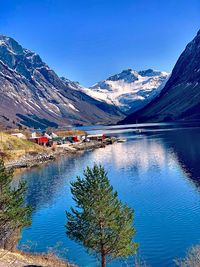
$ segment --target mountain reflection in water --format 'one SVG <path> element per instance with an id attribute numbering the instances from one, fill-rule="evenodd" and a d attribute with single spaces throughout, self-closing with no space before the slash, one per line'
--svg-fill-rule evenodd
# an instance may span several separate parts
<path id="1" fill-rule="evenodd" d="M 200 195 L 198 190 L 200 183 L 200 167 L 199 160 L 200 156 L 199 129 L 178 130 L 157 132 L 149 132 L 137 135 L 130 131 L 125 133 L 118 133 L 118 136 L 128 139 L 126 143 L 117 143 L 111 146 L 81 153 L 71 156 L 61 158 L 42 167 L 33 169 L 22 174 L 17 178 L 26 180 L 28 185 L 27 202 L 34 206 L 33 222 L 32 226 L 24 229 L 19 247 L 23 247 L 29 239 L 38 245 L 33 248 L 38 252 L 46 251 L 48 247 L 54 247 L 58 241 L 63 243 L 62 247 L 68 249 L 62 254 L 68 259 L 76 263 L 80 266 L 97 266 L 96 259 L 86 253 L 83 248 L 66 237 L 64 226 L 66 222 L 65 212 L 74 204 L 70 192 L 70 183 L 78 175 L 82 175 L 83 170 L 87 165 L 92 166 L 94 162 L 103 164 L 108 172 L 109 177 L 114 189 L 118 191 L 120 198 L 135 210 L 135 227 L 137 231 L 135 239 L 140 245 L 139 253 L 150 266 L 157 267 L 174 266 L 173 259 L 184 256 L 186 251 L 190 246 L 199 242 L 200 230 Z M 124 266 L 133 264 L 133 259 L 131 258 L 126 261 L 115 261 L 110 266 Z"/>

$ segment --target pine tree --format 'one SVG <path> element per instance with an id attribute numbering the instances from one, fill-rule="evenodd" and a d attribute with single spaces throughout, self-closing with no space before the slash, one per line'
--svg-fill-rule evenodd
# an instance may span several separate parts
<path id="1" fill-rule="evenodd" d="M 77 177 L 77 180 L 71 184 L 71 190 L 77 209 L 71 208 L 71 212 L 67 212 L 67 225 L 66 223 L 67 234 L 70 238 L 85 246 L 90 253 L 94 253 L 101 262 L 101 266 L 103 267 L 112 260 L 119 257 L 127 257 L 134 254 L 136 252 L 138 245 L 131 240 L 135 234 L 135 230 L 132 225 L 134 212 L 125 204 L 118 200 L 118 193 L 113 191 L 113 187 L 110 185 L 107 173 L 103 167 L 95 164 L 93 168 L 87 167 L 84 173 L 84 178 Z"/>
<path id="2" fill-rule="evenodd" d="M 7 171 L 4 165 L 3 160 L 0 160 L 0 248 L 13 249 L 15 246 L 21 230 L 25 226 L 30 225 L 31 221 L 31 217 L 32 209 L 24 204 L 24 194 L 26 190 L 26 184 L 21 181 L 17 187 L 12 186 L 13 175 L 13 171 Z"/>

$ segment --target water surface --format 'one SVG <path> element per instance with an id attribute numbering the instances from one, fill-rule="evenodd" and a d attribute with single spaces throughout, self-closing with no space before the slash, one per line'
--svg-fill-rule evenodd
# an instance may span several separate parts
<path id="1" fill-rule="evenodd" d="M 102 163 L 108 171 L 109 177 L 114 189 L 118 191 L 120 198 L 135 210 L 134 226 L 138 230 L 134 240 L 140 244 L 139 254 L 149 266 L 157 267 L 174 266 L 173 259 L 184 256 L 187 249 L 192 245 L 200 242 L 200 194 L 199 190 L 200 180 L 200 165 L 199 161 L 200 155 L 200 130 L 196 128 L 184 129 L 168 126 L 160 131 L 158 127 L 145 131 L 141 134 L 136 134 L 130 126 L 125 129 L 114 129 L 115 134 L 127 138 L 127 143 L 119 143 L 92 151 L 84 152 L 77 155 L 62 158 L 39 168 L 35 168 L 22 174 L 15 179 L 26 179 L 28 187 L 27 200 L 35 208 L 32 226 L 24 229 L 19 245 L 22 249 L 27 243 L 31 250 L 39 252 L 47 251 L 49 247 L 56 247 L 60 242 L 59 253 L 64 257 L 80 266 L 97 266 L 96 258 L 88 255 L 82 247 L 67 238 L 64 226 L 66 222 L 65 212 L 74 204 L 70 192 L 70 182 L 74 180 L 77 175 L 81 175 L 87 165 L 92 166 L 94 162 Z M 133 266 L 133 257 L 126 260 L 113 262 L 110 266 Z"/>

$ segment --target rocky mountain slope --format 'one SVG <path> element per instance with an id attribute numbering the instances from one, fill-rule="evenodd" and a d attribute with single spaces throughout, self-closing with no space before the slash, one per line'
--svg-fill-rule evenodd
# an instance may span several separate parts
<path id="1" fill-rule="evenodd" d="M 1 96 L 0 101 L 0 123 L 11 126 L 21 124 L 34 127 L 61 126 L 80 124 L 113 123 L 124 117 L 123 114 L 117 107 L 92 98 L 81 91 L 78 84 L 66 79 L 59 78 L 53 70 L 41 60 L 40 56 L 33 52 L 24 48 L 13 39 L 0 34 L 0 92 Z"/>
<path id="2" fill-rule="evenodd" d="M 139 122 L 148 122 L 153 121 L 157 122 L 162 121 L 193 120 L 200 120 L 200 30 L 194 39 L 188 44 L 183 52 L 179 58 L 176 64 L 168 81 L 158 97 L 156 98 L 149 104 L 141 110 L 130 115 L 121 123 L 133 123 L 137 120 Z"/>
<path id="3" fill-rule="evenodd" d="M 158 95 L 164 86 L 168 77 L 168 73 L 165 72 L 155 71 L 151 69 L 146 70 L 137 72 L 137 71 L 131 69 L 127 69 L 118 74 L 112 76 L 107 79 L 96 84 L 90 88 L 83 88 L 83 91 L 95 99 L 100 100 L 112 105 L 118 106 L 123 112 L 130 113 L 139 109 L 146 105 L 154 98 Z"/>

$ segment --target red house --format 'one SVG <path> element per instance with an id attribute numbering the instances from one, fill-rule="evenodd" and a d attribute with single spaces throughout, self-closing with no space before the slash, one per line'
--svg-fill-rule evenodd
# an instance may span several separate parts
<path id="1" fill-rule="evenodd" d="M 78 142 L 79 141 L 77 136 L 73 136 L 72 140 L 73 138 L 73 142 Z"/>
<path id="2" fill-rule="evenodd" d="M 37 144 L 42 145 L 46 145 L 47 144 L 49 140 L 48 137 L 44 136 L 39 136 L 41 137 L 37 137 L 36 140 Z"/>
<path id="3" fill-rule="evenodd" d="M 41 137 L 36 137 L 29 139 L 31 141 L 38 144 L 39 145 L 45 145 L 49 142 L 49 138 L 45 136 L 39 136 Z"/>

